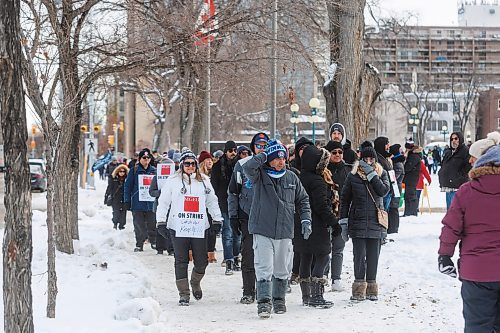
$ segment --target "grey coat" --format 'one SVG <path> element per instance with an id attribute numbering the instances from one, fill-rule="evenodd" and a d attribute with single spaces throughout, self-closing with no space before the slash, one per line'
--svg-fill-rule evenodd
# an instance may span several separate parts
<path id="1" fill-rule="evenodd" d="M 309 198 L 300 181 L 293 172 L 286 170 L 284 175 L 277 179 L 273 179 L 266 173 L 265 169 L 266 155 L 263 153 L 251 157 L 243 166 L 243 171 L 252 184 L 253 190 L 253 198 L 248 225 L 250 234 L 259 234 L 274 239 L 292 239 L 294 235 L 294 216 L 296 204 L 299 210 L 300 219 L 311 221 L 311 212 L 309 202 Z"/>

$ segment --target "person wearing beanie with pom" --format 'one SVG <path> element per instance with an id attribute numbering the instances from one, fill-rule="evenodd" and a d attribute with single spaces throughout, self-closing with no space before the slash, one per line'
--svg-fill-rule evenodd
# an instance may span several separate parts
<path id="1" fill-rule="evenodd" d="M 266 150 L 251 157 L 243 166 L 243 171 L 253 186 L 253 200 L 248 223 L 249 233 L 253 235 L 255 263 L 257 303 L 257 312 L 260 318 L 269 318 L 272 308 L 277 315 L 286 312 L 285 297 L 290 271 L 290 264 L 292 260 L 292 239 L 294 235 L 294 215 L 296 210 L 300 217 L 301 223 L 301 232 L 306 240 L 312 232 L 311 221 L 311 213 L 308 196 L 297 176 L 291 171 L 286 169 L 286 148 L 281 144 L 273 139 L 268 141 Z"/>
<path id="2" fill-rule="evenodd" d="M 252 304 L 255 300 L 255 271 L 254 262 L 253 239 L 248 229 L 248 223 L 253 197 L 253 188 L 252 184 L 243 171 L 243 165 L 251 159 L 251 156 L 238 160 L 233 171 L 228 190 L 228 207 L 232 230 L 237 234 L 241 236 L 241 254 L 242 258 L 241 265 L 243 288 L 243 294 L 240 300 L 241 304 Z M 253 154 L 259 154 L 265 151 L 269 138 L 266 133 L 260 132 L 254 135 L 249 146 Z"/>
<path id="3" fill-rule="evenodd" d="M 232 275 L 235 270 L 239 272 L 240 268 L 238 260 L 240 251 L 241 239 L 232 229 L 229 216 L 228 205 L 228 189 L 230 181 L 237 158 L 237 146 L 235 142 L 230 140 L 225 143 L 223 155 L 214 165 L 212 169 L 211 182 L 214 188 L 219 201 L 219 206 L 223 215 L 224 219 L 222 227 L 222 240 L 225 268 L 225 275 Z"/>
<path id="4" fill-rule="evenodd" d="M 395 174 L 396 181 L 400 195 L 401 195 L 402 191 L 402 185 L 405 173 L 404 169 L 404 165 L 406 158 L 402 152 L 400 144 L 395 144 L 389 147 L 389 152 L 391 155 L 391 159 L 393 167 Z M 400 197 L 393 197 L 391 201 L 389 213 L 389 224 L 387 232 L 389 234 L 398 233 L 399 227 L 399 212 L 398 210 L 400 201 Z"/>
<path id="5" fill-rule="evenodd" d="M 469 156 L 470 154 L 469 162 L 472 166 L 476 162 L 479 157 L 488 149 L 492 146 L 500 144 L 500 132 L 490 132 L 485 139 L 478 140 L 472 144 L 469 148 Z"/>
<path id="6" fill-rule="evenodd" d="M 176 174 L 168 178 L 162 189 L 158 202 L 158 206 L 156 214 L 158 225 L 166 224 L 170 232 L 174 248 L 175 262 L 175 277 L 179 295 L 179 305 L 189 305 L 190 295 L 189 285 L 191 285 L 193 296 L 196 300 L 200 300 L 203 295 L 200 284 L 208 264 L 207 251 L 207 236 L 210 226 L 207 212 L 211 215 L 215 223 L 222 223 L 223 218 L 219 209 L 217 197 L 208 177 L 200 172 L 196 155 L 189 150 L 184 150 L 180 159 L 180 167 Z M 188 277 L 189 251 L 191 248 L 194 266 L 192 272 L 190 282 Z"/>
<path id="7" fill-rule="evenodd" d="M 500 202 L 500 145 L 496 144 L 486 149 L 469 172 L 470 181 L 463 184 L 456 193 L 451 205 L 442 221 L 443 226 L 441 231 L 438 263 L 438 271 L 455 279 L 458 275 L 461 282 L 461 295 L 463 303 L 463 315 L 465 322 L 464 332 L 468 333 L 485 332 L 500 332 L 500 220 L 498 216 L 498 206 Z M 459 259 L 458 272 L 452 259 L 457 243 L 459 243 Z"/>
<path id="8" fill-rule="evenodd" d="M 387 229 L 378 222 L 378 209 L 383 209 L 383 197 L 390 191 L 390 185 L 387 173 L 377 161 L 377 154 L 373 147 L 365 147 L 360 154 L 360 161 L 355 164 L 345 183 L 341 194 L 340 205 L 340 224 L 342 228 L 342 236 L 345 241 L 352 237 L 353 245 L 354 273 L 355 279 L 353 283 L 351 300 L 362 301 L 367 298 L 374 301 L 378 299 L 378 285 L 376 281 L 379 256 L 382 240 L 387 236 Z"/>
<path id="9" fill-rule="evenodd" d="M 142 252 L 145 240 L 148 239 L 153 249 L 156 249 L 156 220 L 154 210 L 154 199 L 141 198 L 139 194 L 139 185 L 140 179 L 145 175 L 156 175 L 156 168 L 151 165 L 152 154 L 148 149 L 144 149 L 139 152 L 137 161 L 134 166 L 130 169 L 125 182 L 124 189 L 124 202 L 132 212 L 136 245 L 134 252 Z"/>
<path id="10" fill-rule="evenodd" d="M 335 123 L 331 125 L 329 130 L 330 136 L 330 140 L 333 141 L 338 142 L 342 144 L 344 160 L 346 164 L 352 165 L 357 159 L 357 155 L 355 151 L 351 147 L 351 142 L 347 139 L 345 127 L 340 123 Z"/>
<path id="11" fill-rule="evenodd" d="M 405 169 L 405 173 L 403 181 L 405 185 L 405 192 L 404 199 L 405 203 L 404 214 L 403 216 L 417 216 L 418 212 L 418 206 L 417 187 L 420 176 L 420 172 L 422 165 L 421 161 L 422 159 L 421 155 L 422 149 L 414 144 L 413 141 L 408 141 L 405 145 L 406 150 L 407 148 L 406 161 L 404 165 Z"/>

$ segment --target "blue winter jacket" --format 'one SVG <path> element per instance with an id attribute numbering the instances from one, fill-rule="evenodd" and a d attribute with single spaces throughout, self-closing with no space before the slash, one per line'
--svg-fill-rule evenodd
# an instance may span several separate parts
<path id="1" fill-rule="evenodd" d="M 131 211 L 154 211 L 154 201 L 139 201 L 139 189 L 138 187 L 139 183 L 138 179 L 138 175 L 156 175 L 156 168 L 150 165 L 145 169 L 140 163 L 136 163 L 136 165 L 130 169 L 125 182 L 124 189 L 124 203 L 131 203 Z"/>

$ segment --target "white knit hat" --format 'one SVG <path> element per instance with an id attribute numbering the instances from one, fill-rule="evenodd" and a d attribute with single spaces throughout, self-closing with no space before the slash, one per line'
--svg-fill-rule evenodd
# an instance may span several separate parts
<path id="1" fill-rule="evenodd" d="M 498 132 L 492 132 L 487 135 L 487 138 L 479 140 L 475 142 L 470 146 L 469 150 L 469 154 L 474 157 L 478 158 L 483 155 L 484 152 L 489 148 L 495 145 L 500 143 L 500 133 Z"/>

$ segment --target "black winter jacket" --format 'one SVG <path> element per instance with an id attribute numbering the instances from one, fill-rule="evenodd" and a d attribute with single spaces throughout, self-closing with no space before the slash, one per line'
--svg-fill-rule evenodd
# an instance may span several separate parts
<path id="1" fill-rule="evenodd" d="M 113 197 L 112 198 L 112 206 L 113 210 L 124 210 L 123 196 L 125 180 L 125 177 L 120 179 L 117 175 L 116 177 L 112 177 L 108 178 L 108 186 L 105 195 L 105 202 L 109 196 Z"/>
<path id="2" fill-rule="evenodd" d="M 228 189 L 234 167 L 234 162 L 228 160 L 224 154 L 219 161 L 213 165 L 211 177 L 211 182 L 218 200 L 219 206 L 222 213 L 228 213 Z"/>
<path id="3" fill-rule="evenodd" d="M 404 167 L 405 157 L 404 155 L 398 155 L 394 157 L 392 157 L 393 167 L 395 174 L 396 180 L 400 195 L 401 195 L 402 191 L 402 185 L 405 173 Z M 393 197 L 391 201 L 390 207 L 393 208 L 399 208 L 400 197 Z"/>
<path id="4" fill-rule="evenodd" d="M 369 182 L 361 169 L 358 169 L 358 163 L 354 164 L 352 172 L 348 176 L 341 195 L 340 204 L 340 218 L 348 218 L 348 229 L 350 238 L 373 238 L 382 239 L 387 236 L 386 229 L 378 223 L 377 208 L 383 209 L 383 198 L 389 191 L 390 184 L 387 173 L 380 164 L 376 163 L 375 168 L 377 175 Z M 369 189 L 377 205 L 373 201 L 368 192 L 367 185 Z"/>
<path id="5" fill-rule="evenodd" d="M 340 196 L 340 192 L 341 193 L 346 180 L 349 174 L 352 170 L 352 166 L 347 164 L 343 161 L 339 162 L 341 163 L 329 163 L 327 168 L 331 171 L 332 175 L 332 179 L 334 183 L 338 185 L 338 191 Z"/>
<path id="6" fill-rule="evenodd" d="M 440 187 L 444 187 L 456 189 L 469 180 L 468 173 L 472 167 L 468 161 L 469 159 L 469 152 L 468 148 L 464 143 L 463 135 L 459 132 L 455 132 L 453 133 L 459 137 L 459 145 L 457 149 L 453 151 L 453 150 L 449 148 L 444 151 L 441 167 L 438 174 L 439 176 Z M 451 146 L 451 140 L 450 142 L 450 148 Z"/>
<path id="7" fill-rule="evenodd" d="M 301 226 L 300 221 L 295 221 L 295 231 L 294 250 L 303 253 L 308 253 L 316 255 L 328 255 L 331 251 L 331 241 L 328 226 L 333 226 L 338 223 L 333 211 L 333 193 L 330 185 L 325 182 L 322 175 L 318 174 L 323 170 L 317 170 L 317 166 L 322 155 L 322 151 L 313 146 L 309 146 L 304 150 L 302 162 L 302 169 L 299 177 L 304 188 L 309 196 L 309 201 L 311 209 L 312 223 L 312 233 L 307 241 L 301 237 Z"/>
<path id="8" fill-rule="evenodd" d="M 420 176 L 421 164 L 421 154 L 416 152 L 413 150 L 409 151 L 404 166 L 404 171 L 405 173 L 403 181 L 407 187 L 416 188 Z"/>

